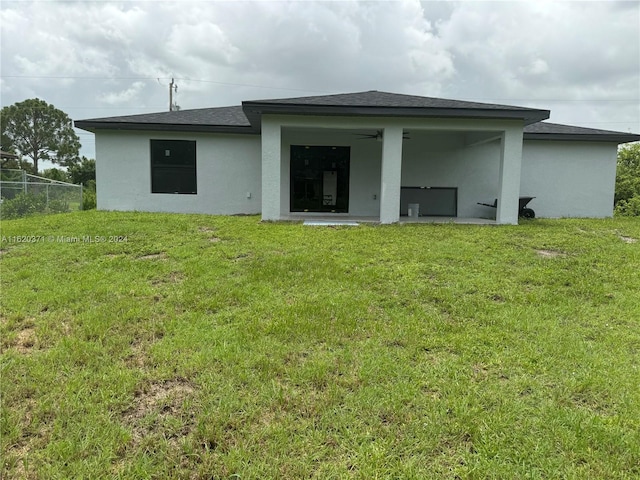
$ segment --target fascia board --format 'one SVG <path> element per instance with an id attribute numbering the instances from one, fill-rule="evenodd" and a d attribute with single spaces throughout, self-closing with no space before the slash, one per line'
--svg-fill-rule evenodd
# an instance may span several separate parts
<path id="1" fill-rule="evenodd" d="M 135 123 L 76 121 L 74 123 L 75 127 L 92 132 L 99 130 L 118 130 L 141 131 L 162 131 L 193 132 L 225 133 L 242 134 L 259 134 L 252 127 L 236 126 L 203 125 L 181 124 Z"/>
<path id="2" fill-rule="evenodd" d="M 617 135 L 613 134 L 565 134 L 543 133 L 524 133 L 523 138 L 526 140 L 539 140 L 562 141 L 574 141 L 597 142 L 606 142 L 619 144 L 637 141 L 640 141 L 640 135 L 626 134 Z"/>
<path id="3" fill-rule="evenodd" d="M 468 109 L 433 108 L 411 107 L 353 107 L 333 106 L 258 104 L 244 101 L 243 109 L 251 124 L 255 127 L 260 126 L 260 118 L 262 114 L 312 115 L 321 116 L 354 116 L 430 118 L 432 117 L 447 118 L 509 119 L 520 119 L 524 121 L 524 125 L 532 124 L 549 118 L 551 112 L 547 110 Z"/>

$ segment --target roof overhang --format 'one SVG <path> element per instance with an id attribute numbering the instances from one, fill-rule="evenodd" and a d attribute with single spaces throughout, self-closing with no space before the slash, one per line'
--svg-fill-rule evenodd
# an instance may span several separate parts
<path id="1" fill-rule="evenodd" d="M 524 140 L 566 141 L 600 142 L 621 144 L 638 141 L 640 141 L 640 135 L 620 133 L 611 133 L 605 134 L 601 133 L 597 134 L 575 134 L 553 133 L 530 133 L 524 132 L 523 136 Z"/>
<path id="2" fill-rule="evenodd" d="M 259 131 L 261 127 L 261 118 L 263 114 L 282 115 L 338 116 L 387 117 L 435 118 L 497 119 L 522 120 L 526 126 L 549 118 L 550 110 L 525 109 L 501 109 L 489 108 L 485 109 L 475 108 L 444 108 L 359 106 L 292 104 L 271 103 L 262 101 L 257 102 L 247 101 L 242 103 L 244 113 L 253 127 Z"/>
<path id="3" fill-rule="evenodd" d="M 305 117 L 334 118 L 336 123 L 349 123 L 356 119 L 367 119 L 366 124 L 377 124 L 379 120 L 394 118 L 412 125 L 420 124 L 422 119 L 449 121 L 457 119 L 477 121 L 514 121 L 523 126 L 524 140 L 570 141 L 610 143 L 621 144 L 640 140 L 640 135 L 628 133 L 544 122 L 550 115 L 550 111 L 542 109 L 398 94 L 375 91 L 357 93 L 278 99 L 244 101 L 241 106 L 218 107 L 80 120 L 75 122 L 75 126 L 90 132 L 103 131 L 133 131 L 186 132 L 255 135 L 260 135 L 263 115 L 289 117 L 288 125 L 307 124 Z"/>
<path id="4" fill-rule="evenodd" d="M 210 133 L 245 134 L 258 134 L 260 133 L 250 126 L 208 125 L 204 124 L 183 124 L 123 122 L 94 121 L 88 120 L 81 120 L 73 122 L 75 127 L 94 133 L 98 130 L 140 131 L 160 131 Z"/>
<path id="5" fill-rule="evenodd" d="M 549 122 L 541 122 L 525 127 L 523 136 L 525 140 L 564 141 L 596 142 L 621 144 L 640 140 L 640 135 L 631 133 L 590 128 Z"/>

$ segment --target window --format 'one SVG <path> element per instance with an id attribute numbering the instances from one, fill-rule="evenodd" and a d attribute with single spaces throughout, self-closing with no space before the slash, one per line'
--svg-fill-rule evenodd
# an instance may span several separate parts
<path id="1" fill-rule="evenodd" d="M 196 142 L 180 140 L 150 140 L 151 158 L 151 193 L 197 194 L 196 169 Z"/>

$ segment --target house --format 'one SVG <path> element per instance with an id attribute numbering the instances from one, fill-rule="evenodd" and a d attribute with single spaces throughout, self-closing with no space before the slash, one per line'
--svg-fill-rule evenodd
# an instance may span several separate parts
<path id="1" fill-rule="evenodd" d="M 1 150 L 0 151 L 0 167 L 5 167 L 5 166 L 9 161 L 14 160 L 18 160 L 19 156 L 15 154 Z"/>
<path id="2" fill-rule="evenodd" d="M 618 144 L 640 140 L 640 135 L 576 127 L 543 122 L 551 113 L 547 110 L 368 91 L 356 93 L 242 102 L 241 106 L 187 110 L 75 121 L 76 127 L 95 133 L 98 209 L 221 214 L 261 214 L 264 220 L 282 220 L 317 215 L 369 219 L 392 224 L 408 213 L 410 203 L 420 215 L 466 218 L 494 218 L 497 224 L 517 224 L 519 196 L 535 196 L 530 205 L 541 217 L 603 217 L 612 216 Z"/>
<path id="3" fill-rule="evenodd" d="M 17 159 L 19 158 L 18 155 L 10 153 L 11 152 L 6 152 L 2 150 L 0 150 L 0 159 Z"/>

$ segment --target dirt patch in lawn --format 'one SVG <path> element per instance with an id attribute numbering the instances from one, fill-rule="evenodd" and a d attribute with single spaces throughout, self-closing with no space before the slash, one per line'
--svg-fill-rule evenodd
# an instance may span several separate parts
<path id="1" fill-rule="evenodd" d="M 148 357 L 146 351 L 146 347 L 143 341 L 135 341 L 131 346 L 131 354 L 124 360 L 129 368 L 138 368 L 143 369 L 147 365 L 148 361 Z"/>
<path id="2" fill-rule="evenodd" d="M 195 389 L 191 383 L 181 377 L 161 382 L 157 382 L 144 385 L 136 394 L 131 407 L 123 413 L 123 422 L 131 427 L 133 441 L 136 446 L 144 439 L 150 437 L 161 437 L 176 445 L 178 440 L 191 432 L 195 424 L 195 413 L 194 408 L 187 408 L 188 401 L 194 396 Z"/>
<path id="3" fill-rule="evenodd" d="M 33 468 L 33 462 L 29 462 L 28 458 L 31 453 L 40 450 L 45 444 L 50 433 L 50 427 L 41 425 L 35 430 L 32 425 L 33 419 L 33 412 L 36 407 L 36 401 L 31 398 L 25 398 L 22 404 L 24 411 L 20 424 L 22 433 L 13 445 L 9 445 L 5 453 L 4 463 L 1 467 L 0 474 L 0 478 L 5 478 L 3 474 L 7 474 L 6 478 L 33 479 L 39 478 Z"/>
<path id="4" fill-rule="evenodd" d="M 619 235 L 619 238 L 624 242 L 630 244 L 635 243 L 639 240 L 638 239 L 631 237 Z"/>
<path id="5" fill-rule="evenodd" d="M 161 340 L 164 336 L 162 329 L 158 328 L 159 329 L 145 331 L 143 334 L 136 336 L 131 343 L 131 353 L 125 360 L 126 365 L 130 368 L 135 368 L 144 369 L 152 364 L 148 352 L 150 347 L 156 342 Z"/>
<path id="6" fill-rule="evenodd" d="M 205 233 L 211 233 L 216 231 L 216 229 L 210 227 L 202 226 L 198 228 L 199 231 Z M 212 235 L 209 239 L 210 242 L 215 243 L 219 242 L 222 240 L 220 238 L 214 235 Z"/>
<path id="7" fill-rule="evenodd" d="M 166 275 L 162 276 L 152 280 L 151 283 L 154 286 L 166 284 L 175 284 L 179 283 L 183 281 L 185 277 L 182 272 L 171 272 Z"/>
<path id="8" fill-rule="evenodd" d="M 547 258 L 558 258 L 558 257 L 562 258 L 567 256 L 567 253 L 559 251 L 544 249 L 537 249 L 536 252 L 540 257 Z"/>
<path id="9" fill-rule="evenodd" d="M 37 478 L 34 472 L 27 472 L 25 466 L 26 462 L 25 462 L 27 454 L 29 453 L 29 445 L 25 444 L 15 448 L 10 449 L 9 453 L 15 456 L 15 478 L 26 479 L 33 479 Z"/>
<path id="10" fill-rule="evenodd" d="M 148 260 L 165 259 L 167 258 L 165 253 L 164 252 L 161 252 L 157 253 L 152 253 L 144 255 L 137 257 L 138 260 Z"/>
<path id="11" fill-rule="evenodd" d="M 18 352 L 25 354 L 30 353 L 36 342 L 36 336 L 35 329 L 31 327 L 27 327 L 19 331 L 16 336 L 16 342 L 15 347 Z"/>
<path id="12" fill-rule="evenodd" d="M 27 458 L 33 450 L 38 450 L 28 442 L 11 446 L 7 449 L 3 464 L 0 471 L 0 478 L 11 478 L 27 480 L 35 480 L 39 478 L 32 465 Z"/>

